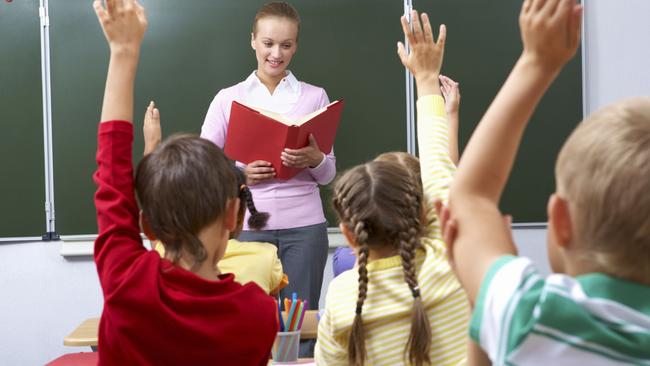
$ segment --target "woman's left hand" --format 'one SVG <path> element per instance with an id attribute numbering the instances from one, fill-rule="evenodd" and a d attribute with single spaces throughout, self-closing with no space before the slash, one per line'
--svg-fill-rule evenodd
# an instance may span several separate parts
<path id="1" fill-rule="evenodd" d="M 309 167 L 313 168 L 319 165 L 325 157 L 323 153 L 320 150 L 314 137 L 310 133 L 309 140 L 309 145 L 300 149 L 285 149 L 281 154 L 281 158 L 283 165 L 295 168 L 302 168 Z"/>

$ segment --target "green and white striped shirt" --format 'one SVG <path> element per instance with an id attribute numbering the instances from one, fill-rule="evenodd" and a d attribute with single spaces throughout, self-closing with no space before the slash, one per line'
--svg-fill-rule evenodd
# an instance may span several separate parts
<path id="1" fill-rule="evenodd" d="M 557 273 L 543 279 L 528 258 L 503 256 L 492 265 L 482 284 L 470 325 L 470 335 L 487 353 L 495 365 L 587 365 L 591 366 L 608 365 L 650 365 L 650 287 L 616 278 L 600 273 L 590 273 L 575 278 Z"/>

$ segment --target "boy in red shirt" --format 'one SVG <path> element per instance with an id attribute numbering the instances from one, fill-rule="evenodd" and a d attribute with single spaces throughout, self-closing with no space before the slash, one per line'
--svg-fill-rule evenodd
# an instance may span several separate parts
<path id="1" fill-rule="evenodd" d="M 99 234 L 95 244 L 95 259 L 105 301 L 99 329 L 99 364 L 266 365 L 278 325 L 275 302 L 255 284 L 241 285 L 235 282 L 232 274 L 220 275 L 215 264 L 223 255 L 230 232 L 236 229 L 239 202 L 236 178 L 223 152 L 210 142 L 194 136 L 178 136 L 170 138 L 138 164 L 134 182 L 132 165 L 133 115 L 133 87 L 142 39 L 147 26 L 144 10 L 135 0 L 106 0 L 106 8 L 97 0 L 94 7 L 110 48 L 110 59 L 99 129 L 97 158 L 98 168 L 94 176 L 98 187 L 95 197 Z M 163 259 L 154 251 L 147 251 L 142 244 L 138 219 L 149 238 L 163 241 L 172 261 Z M 134 194 L 134 185 L 143 211 L 140 215 Z"/>

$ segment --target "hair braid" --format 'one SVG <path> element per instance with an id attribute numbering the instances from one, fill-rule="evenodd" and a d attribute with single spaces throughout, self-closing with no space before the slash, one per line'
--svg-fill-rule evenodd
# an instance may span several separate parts
<path id="1" fill-rule="evenodd" d="M 398 234 L 399 249 L 399 253 L 401 257 L 405 281 L 411 290 L 414 300 L 411 329 L 405 350 L 405 357 L 408 353 L 408 360 L 410 364 L 419 366 L 425 363 L 429 365 L 430 361 L 429 354 L 431 342 L 431 331 L 429 321 L 423 305 L 417 278 L 415 259 L 416 250 L 419 246 L 418 240 L 421 229 L 421 224 L 419 220 L 420 208 L 417 191 L 411 189 L 406 192 L 405 211 L 400 222 L 402 228 Z"/>
<path id="2" fill-rule="evenodd" d="M 367 265 L 368 261 L 369 249 L 367 242 L 368 235 L 364 222 L 360 221 L 354 225 L 354 229 L 356 240 L 359 245 L 358 256 L 358 271 L 359 275 L 358 284 L 358 296 L 354 319 L 351 330 L 348 343 L 348 359 L 350 364 L 356 366 L 363 366 L 366 357 L 365 340 L 365 331 L 363 325 L 362 310 L 367 294 L 368 278 Z M 354 219 L 350 222 L 355 223 Z"/>
<path id="3" fill-rule="evenodd" d="M 241 188 L 241 192 L 240 199 L 244 200 L 249 212 L 250 212 L 250 216 L 248 220 L 248 224 L 251 229 L 258 230 L 262 229 L 266 224 L 269 218 L 269 214 L 265 212 L 258 212 L 255 206 L 250 189 L 245 184 Z"/>

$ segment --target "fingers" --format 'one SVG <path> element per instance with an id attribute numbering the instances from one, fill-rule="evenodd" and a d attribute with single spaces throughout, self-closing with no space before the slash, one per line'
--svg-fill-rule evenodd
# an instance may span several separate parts
<path id="1" fill-rule="evenodd" d="M 532 0 L 525 0 L 522 5 L 521 15 L 527 15 L 530 11 L 532 7 Z"/>
<path id="2" fill-rule="evenodd" d="M 424 41 L 424 37 L 423 33 L 422 28 L 418 14 L 416 10 L 411 11 L 411 19 L 415 42 L 422 42 Z"/>
<path id="3" fill-rule="evenodd" d="M 432 28 L 427 14 L 426 13 L 422 13 L 421 17 L 423 29 L 424 31 L 424 41 L 428 43 L 433 43 L 434 41 Z"/>
<path id="4" fill-rule="evenodd" d="M 270 179 L 275 177 L 275 171 L 269 162 L 260 160 L 249 163 L 246 167 L 245 170 L 248 182 L 251 185 L 256 184 L 262 181 Z"/>
<path id="5" fill-rule="evenodd" d="M 439 28 L 439 32 L 438 39 L 437 38 L 436 44 L 440 49 L 444 49 L 444 48 L 446 41 L 446 26 L 443 24 L 441 24 Z"/>
<path id="6" fill-rule="evenodd" d="M 443 234 L 443 240 L 449 247 L 452 246 L 455 240 L 457 232 L 457 224 L 455 220 L 451 219 L 447 221 Z"/>
<path id="7" fill-rule="evenodd" d="M 410 26 L 407 20 L 406 16 L 403 16 L 400 18 L 403 31 L 404 34 L 409 44 L 414 44 L 415 40 L 414 36 L 410 28 Z"/>
<path id="8" fill-rule="evenodd" d="M 318 145 L 318 144 L 313 134 L 310 134 L 309 137 L 309 146 L 310 146 L 317 149 L 319 148 Z"/>
<path id="9" fill-rule="evenodd" d="M 408 63 L 408 56 L 406 52 L 404 44 L 402 42 L 398 42 L 397 45 L 397 52 L 401 62 L 406 67 Z"/>
<path id="10" fill-rule="evenodd" d="M 93 7 L 100 23 L 105 23 L 108 19 L 108 14 L 106 10 L 103 6 L 101 0 L 95 0 L 93 3 Z"/>
<path id="11" fill-rule="evenodd" d="M 583 5 L 579 4 L 574 4 L 572 10 L 571 17 L 569 23 L 569 35 L 573 37 L 570 40 L 570 48 L 577 48 L 578 44 L 580 43 L 583 12 Z"/>
<path id="12" fill-rule="evenodd" d="M 117 0 L 105 0 L 106 4 L 106 8 L 109 16 L 111 16 L 115 14 L 117 10 Z"/>

